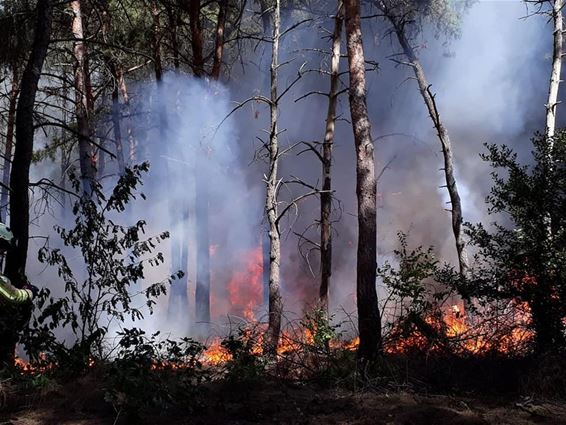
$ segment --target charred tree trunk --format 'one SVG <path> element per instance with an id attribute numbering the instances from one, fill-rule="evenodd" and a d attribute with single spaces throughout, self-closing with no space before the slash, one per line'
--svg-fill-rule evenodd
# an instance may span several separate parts
<path id="1" fill-rule="evenodd" d="M 553 142 L 552 139 L 555 133 L 556 123 L 556 116 L 558 101 L 558 93 L 561 80 L 561 74 L 563 51 L 563 21 L 562 10 L 564 6 L 564 0 L 555 0 L 553 4 L 552 19 L 554 25 L 553 38 L 553 52 L 552 67 L 550 79 L 548 99 L 546 106 L 546 135 L 552 147 Z"/>
<path id="2" fill-rule="evenodd" d="M 332 232 L 331 223 L 332 201 L 332 183 L 331 178 L 332 156 L 332 151 L 335 131 L 336 111 L 339 83 L 339 71 L 341 48 L 341 37 L 343 22 L 343 3 L 339 1 L 337 13 L 335 19 L 335 26 L 332 38 L 332 51 L 330 75 L 330 84 L 329 99 L 322 153 L 322 181 L 323 179 L 322 192 L 320 197 L 321 209 L 321 240 L 320 244 L 321 260 L 321 280 L 319 297 L 321 306 L 328 314 L 329 289 L 332 270 Z"/>
<path id="3" fill-rule="evenodd" d="M 358 324 L 360 340 L 358 355 L 362 360 L 374 360 L 381 351 L 381 324 L 376 287 L 377 249 L 376 206 L 376 197 L 377 187 L 375 175 L 374 152 L 374 147 L 371 135 L 371 128 L 367 110 L 366 95 L 365 66 L 360 17 L 360 0 L 345 0 L 345 15 L 350 84 L 349 98 L 356 153 L 356 171 L 357 183 L 356 190 L 358 205 L 357 285 L 357 298 Z"/>
<path id="4" fill-rule="evenodd" d="M 81 1 L 75 0 L 69 3 L 73 14 L 72 27 L 72 31 L 74 39 L 73 53 L 75 61 L 74 77 L 75 91 L 75 110 L 77 122 L 77 128 L 79 136 L 79 159 L 84 196 L 89 197 L 92 195 L 93 184 L 96 176 L 96 160 L 94 148 L 92 144 L 92 132 L 90 120 L 92 113 L 92 100 L 91 96 L 92 92 L 89 86 L 88 56 L 86 46 L 84 42 L 84 34 L 81 7 Z"/>
<path id="5" fill-rule="evenodd" d="M 20 286 L 24 283 L 24 276 L 27 256 L 29 233 L 29 174 L 33 153 L 34 131 L 34 121 L 33 117 L 36 94 L 51 35 L 53 5 L 51 0 L 37 0 L 37 18 L 34 37 L 30 55 L 21 80 L 20 93 L 16 111 L 16 141 L 10 179 L 10 225 L 17 242 L 15 249 L 9 252 L 7 258 L 5 273 L 15 286 Z M 12 364 L 17 336 L 21 324 L 11 311 L 3 308 L 0 312 L 0 364 Z"/>
<path id="6" fill-rule="evenodd" d="M 446 185 L 449 194 L 451 205 L 452 226 L 458 258 L 460 275 L 464 277 L 467 276 L 469 265 L 462 232 L 463 222 L 461 201 L 454 174 L 453 157 L 451 143 L 448 133 L 441 120 L 439 112 L 435 101 L 435 97 L 430 90 L 430 85 L 427 80 L 422 66 L 413 48 L 410 44 L 406 37 L 403 24 L 395 17 L 389 15 L 388 18 L 393 25 L 398 39 L 404 54 L 407 57 L 409 66 L 413 69 L 419 88 L 421 94 L 425 103 L 441 144 L 444 161 L 444 170 Z"/>
<path id="7" fill-rule="evenodd" d="M 20 82 L 17 70 L 17 66 L 12 66 L 12 85 L 9 98 L 9 105 L 7 123 L 6 137 L 4 153 L 4 165 L 2 179 L 2 186 L 0 198 L 0 222 L 6 223 L 8 206 L 8 200 L 10 180 L 14 134 L 16 114 L 17 98 L 18 100 Z"/>
<path id="8" fill-rule="evenodd" d="M 272 52 L 270 72 L 270 133 L 268 146 L 269 160 L 269 168 L 266 181 L 266 203 L 265 208 L 269 226 L 270 252 L 268 326 L 265 351 L 269 354 L 275 356 L 281 330 L 282 308 L 282 300 L 280 292 L 280 262 L 281 258 L 280 245 L 280 235 L 278 221 L 278 210 L 277 193 L 279 184 L 278 169 L 279 155 L 278 132 L 278 78 L 279 56 L 280 22 L 280 0 L 276 0 L 272 14 L 273 27 L 272 44 Z"/>

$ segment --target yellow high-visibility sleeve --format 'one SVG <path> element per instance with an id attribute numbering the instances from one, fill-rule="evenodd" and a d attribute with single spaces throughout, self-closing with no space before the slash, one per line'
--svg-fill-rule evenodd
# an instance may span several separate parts
<path id="1" fill-rule="evenodd" d="M 0 274 L 0 301 L 6 301 L 13 304 L 21 304 L 32 299 L 33 295 L 31 291 L 27 289 L 20 289 L 13 286 L 8 278 Z"/>

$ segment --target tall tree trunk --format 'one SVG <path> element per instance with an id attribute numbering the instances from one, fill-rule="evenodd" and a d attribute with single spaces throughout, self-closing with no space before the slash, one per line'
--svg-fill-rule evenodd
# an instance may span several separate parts
<path id="1" fill-rule="evenodd" d="M 281 258 L 280 245 L 280 235 L 278 221 L 278 212 L 277 191 L 279 183 L 278 170 L 279 155 L 278 132 L 278 78 L 279 56 L 280 26 L 280 0 L 276 0 L 272 14 L 273 27 L 272 44 L 272 52 L 270 72 L 270 134 L 268 147 L 269 157 L 269 168 L 266 181 L 266 203 L 265 208 L 269 225 L 270 251 L 268 326 L 265 350 L 269 355 L 275 355 L 281 330 L 282 308 L 282 300 L 280 292 L 280 262 Z"/>
<path id="2" fill-rule="evenodd" d="M 211 78 L 214 80 L 218 80 L 220 76 L 220 72 L 222 63 L 223 52 L 224 46 L 224 36 L 226 16 L 227 0 L 219 0 L 218 2 L 219 10 L 217 18 L 217 22 L 215 44 L 214 56 L 212 69 L 211 74 Z"/>
<path id="3" fill-rule="evenodd" d="M 558 101 L 558 93 L 561 80 L 561 74 L 563 50 L 563 22 L 562 9 L 564 6 L 564 0 L 555 0 L 553 4 L 552 17 L 554 26 L 553 37 L 553 54 L 552 67 L 550 79 L 548 99 L 546 106 L 546 135 L 552 145 L 552 138 L 555 134 L 556 122 L 556 116 Z"/>
<path id="4" fill-rule="evenodd" d="M 205 164 L 209 155 L 208 151 L 207 140 L 203 140 L 203 146 L 199 147 L 197 162 L 195 169 L 195 177 L 196 205 L 195 210 L 197 254 L 197 270 L 195 296 L 196 312 L 196 319 L 200 324 L 200 330 L 203 334 L 207 333 L 210 320 L 210 257 L 209 246 L 210 246 L 208 217 L 209 213 L 209 201 L 206 168 Z M 200 78 L 204 76 L 203 38 L 200 13 L 200 0 L 188 0 L 189 24 L 191 32 L 191 44 L 193 59 L 192 69 L 195 77 Z M 216 74 L 215 79 L 219 76 L 221 59 L 219 56 Z M 223 44 L 223 40 L 217 40 L 216 44 Z M 215 51 L 215 61 L 217 60 Z"/>
<path id="5" fill-rule="evenodd" d="M 167 13 L 169 24 L 170 37 L 171 41 L 171 45 L 173 56 L 173 61 L 175 72 L 179 72 L 180 68 L 180 50 L 178 34 L 178 24 L 180 20 L 178 7 L 172 6 L 174 7 L 167 7 Z"/>
<path id="6" fill-rule="evenodd" d="M 2 185 L 0 199 L 0 222 L 6 223 L 8 206 L 8 199 L 11 167 L 16 113 L 16 109 L 20 83 L 16 65 L 12 66 L 12 85 L 9 98 L 9 104 L 6 137 L 4 155 L 4 165 L 2 179 Z"/>
<path id="7" fill-rule="evenodd" d="M 188 0 L 188 5 L 189 23 L 191 35 L 191 43 L 193 58 L 193 73 L 198 78 L 202 77 L 204 73 L 203 38 L 200 16 L 201 5 L 200 4 L 200 0 Z"/>
<path id="8" fill-rule="evenodd" d="M 154 63 L 154 70 L 156 81 L 159 87 L 162 81 L 163 69 L 161 51 L 161 36 L 160 17 L 160 13 L 157 1 L 153 0 L 151 3 L 151 11 L 153 27 L 152 36 L 153 59 Z"/>
<path id="9" fill-rule="evenodd" d="M 89 86 L 88 57 L 86 46 L 84 42 L 84 34 L 81 7 L 81 2 L 78 0 L 74 0 L 69 3 L 73 14 L 72 27 L 72 31 L 74 39 L 73 53 L 75 61 L 74 77 L 75 91 L 75 109 L 79 139 L 79 160 L 83 185 L 83 194 L 89 198 L 92 194 L 93 185 L 96 174 L 96 160 L 94 148 L 92 144 L 92 131 L 90 122 L 92 111 L 92 92 Z"/>
<path id="10" fill-rule="evenodd" d="M 16 111 L 16 141 L 10 179 L 10 225 L 17 242 L 15 249 L 9 252 L 7 256 L 5 273 L 14 285 L 21 287 L 26 265 L 29 235 L 29 173 L 33 154 L 34 128 L 33 112 L 38 84 L 46 56 L 51 35 L 53 5 L 51 0 L 37 0 L 37 19 L 31 53 L 23 74 L 20 87 L 20 94 Z M 14 352 L 18 329 L 18 320 L 6 309 L 1 309 L 0 314 L 0 364 L 10 364 L 13 360 Z"/>
<path id="11" fill-rule="evenodd" d="M 322 181 L 323 179 L 322 192 L 320 197 L 321 209 L 321 241 L 320 245 L 321 259 L 321 276 L 320 291 L 319 295 L 321 307 L 328 313 L 329 288 L 332 271 L 332 231 L 331 226 L 332 196 L 331 192 L 332 188 L 331 174 L 332 160 L 332 151 L 335 131 L 336 111 L 339 83 L 339 72 L 341 48 L 341 36 L 344 17 L 343 14 L 343 2 L 339 0 L 337 13 L 335 19 L 335 26 L 332 38 L 332 55 L 331 59 L 329 99 L 322 153 Z"/>
<path id="12" fill-rule="evenodd" d="M 210 320 L 210 256 L 209 247 L 210 243 L 209 234 L 209 201 L 206 168 L 207 158 L 200 155 L 206 156 L 206 152 L 201 152 L 196 162 L 195 175 L 196 176 L 195 183 L 196 196 L 195 201 L 196 237 L 197 243 L 197 274 L 195 296 L 196 320 L 200 323 L 199 327 L 203 334 L 207 333 L 208 327 Z"/>
<path id="13" fill-rule="evenodd" d="M 113 63 L 110 63 L 110 69 L 114 80 L 113 85 L 114 83 L 112 94 L 112 115 L 113 135 L 119 174 L 123 175 L 125 171 L 125 163 L 123 149 L 121 125 L 121 120 L 122 108 L 119 99 L 119 81 L 123 78 L 121 69 Z"/>
<path id="14" fill-rule="evenodd" d="M 358 327 L 360 339 L 358 355 L 362 360 L 371 360 L 377 357 L 381 349 L 381 324 L 376 287 L 377 249 L 376 206 L 376 197 L 377 187 L 375 175 L 374 150 L 366 100 L 365 62 L 363 49 L 359 0 L 345 0 L 345 15 L 350 84 L 349 93 L 349 98 L 356 153 L 356 172 L 357 182 L 356 191 L 358 203 L 358 235 L 357 258 L 357 295 Z"/>
<path id="15" fill-rule="evenodd" d="M 408 60 L 409 64 L 413 70 L 419 87 L 419 90 L 425 103 L 441 144 L 444 161 L 444 170 L 446 185 L 449 195 L 451 204 L 452 228 L 454 236 L 458 258 L 460 274 L 465 277 L 467 275 L 469 267 L 467 254 L 463 237 L 462 224 L 463 222 L 461 201 L 454 174 L 453 157 L 451 143 L 448 133 L 441 120 L 439 112 L 435 101 L 435 97 L 430 90 L 430 85 L 427 80 L 422 66 L 412 47 L 406 37 L 403 24 L 399 22 L 396 17 L 389 15 L 388 18 L 393 25 L 399 41 L 404 53 Z"/>
<path id="16" fill-rule="evenodd" d="M 111 97 L 112 103 L 111 110 L 112 126 L 114 143 L 119 174 L 123 175 L 125 171 L 125 165 L 123 149 L 121 126 L 121 119 L 122 109 L 119 100 L 120 86 L 120 80 L 123 80 L 123 70 L 117 59 L 113 58 L 108 52 L 103 54 L 105 63 L 112 76 L 113 87 Z M 100 0 L 99 3 L 102 20 L 102 34 L 104 43 L 108 43 L 110 34 L 112 27 L 112 19 L 109 8 L 109 0 Z M 102 176 L 103 166 L 104 151 L 99 152 L 100 161 L 99 171 Z"/>

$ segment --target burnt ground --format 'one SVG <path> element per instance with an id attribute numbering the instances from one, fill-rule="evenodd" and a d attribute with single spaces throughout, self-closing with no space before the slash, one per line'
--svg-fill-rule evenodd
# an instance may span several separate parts
<path id="1" fill-rule="evenodd" d="M 319 387 L 313 384 L 300 385 L 283 382 L 256 382 L 252 384 L 207 384 L 195 394 L 192 409 L 169 409 L 133 417 L 121 412 L 118 418 L 114 409 L 104 401 L 104 389 L 90 378 L 84 377 L 63 386 L 54 386 L 32 396 L 3 394 L 4 407 L 0 413 L 0 424 L 27 425 L 60 425 L 139 424 L 167 424 L 224 425 L 272 424 L 431 425 L 443 424 L 466 425 L 495 424 L 499 425 L 546 424 L 566 424 L 566 403 L 535 400 L 518 397 L 505 397 L 482 396 L 418 394 L 400 391 L 358 391 Z"/>

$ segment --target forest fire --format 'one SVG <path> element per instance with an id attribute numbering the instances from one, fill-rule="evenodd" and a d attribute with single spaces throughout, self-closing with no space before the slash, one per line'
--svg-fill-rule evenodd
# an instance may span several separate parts
<path id="1" fill-rule="evenodd" d="M 262 304 L 263 300 L 263 260 L 261 247 L 256 247 L 246 254 L 243 265 L 243 270 L 234 272 L 230 280 L 227 285 L 227 289 L 229 297 L 230 306 L 233 314 L 241 315 L 246 321 L 251 322 L 256 321 L 254 308 Z"/>

